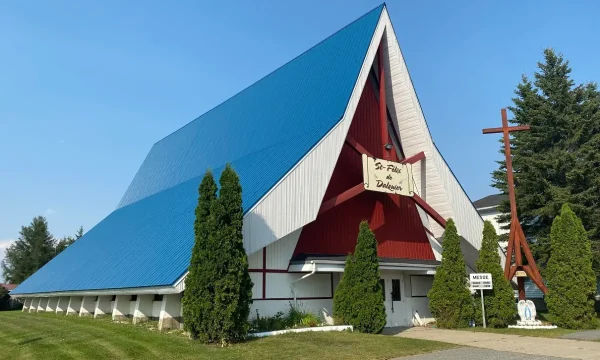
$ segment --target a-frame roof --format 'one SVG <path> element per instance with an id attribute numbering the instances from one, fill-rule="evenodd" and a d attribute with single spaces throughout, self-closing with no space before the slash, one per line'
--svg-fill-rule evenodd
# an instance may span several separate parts
<path id="1" fill-rule="evenodd" d="M 35 294 L 73 291 L 153 287 L 172 285 L 186 272 L 193 243 L 193 221 L 199 181 L 207 168 L 212 168 L 217 178 L 226 163 L 230 162 L 240 177 L 243 189 L 243 205 L 246 212 L 262 198 L 338 124 L 344 115 L 385 6 L 381 5 L 230 99 L 155 144 L 146 158 L 122 199 L 118 208 L 71 246 L 15 289 L 14 294 Z"/>

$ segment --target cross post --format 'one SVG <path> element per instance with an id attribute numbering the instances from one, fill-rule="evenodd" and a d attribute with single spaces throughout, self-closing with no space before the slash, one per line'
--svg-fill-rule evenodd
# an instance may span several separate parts
<path id="1" fill-rule="evenodd" d="M 514 185 L 514 175 L 512 165 L 512 159 L 510 145 L 510 132 L 531 130 L 529 125 L 515 126 L 508 126 L 508 122 L 506 109 L 501 109 L 502 123 L 502 127 L 498 128 L 491 128 L 483 129 L 483 134 L 503 133 L 503 138 L 506 162 L 507 184 L 511 209 L 511 221 L 504 273 L 505 276 L 510 282 L 516 274 L 519 294 L 519 300 L 525 300 L 524 275 L 529 276 L 542 292 L 546 295 L 547 291 L 532 255 L 518 218 Z M 529 265 L 523 265 L 522 256 L 523 252 L 524 253 Z M 515 265 L 512 264 L 513 253 L 515 258 Z"/>

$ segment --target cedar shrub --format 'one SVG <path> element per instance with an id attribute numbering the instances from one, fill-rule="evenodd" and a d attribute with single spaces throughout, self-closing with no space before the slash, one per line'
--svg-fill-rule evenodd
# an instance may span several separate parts
<path id="1" fill-rule="evenodd" d="M 553 220 L 550 236 L 550 243 L 551 249 L 550 256 L 546 270 L 546 278 L 548 290 L 546 301 L 550 315 L 558 326 L 571 329 L 590 328 L 594 326 L 595 317 L 594 304 L 594 297 L 596 290 L 596 280 L 592 265 L 592 253 L 590 240 L 581 221 L 570 208 L 567 204 L 563 204 L 560 215 Z"/>
<path id="2" fill-rule="evenodd" d="M 483 290 L 485 307 L 486 321 L 488 326 L 496 328 L 506 327 L 514 321 L 516 314 L 516 307 L 513 290 L 509 282 L 504 276 L 500 256 L 498 252 L 498 237 L 494 227 L 491 222 L 485 220 L 483 231 L 483 239 L 476 266 L 478 273 L 488 273 L 492 274 L 493 290 Z M 480 290 L 478 290 L 475 297 L 477 317 L 475 317 L 476 321 L 481 322 Z"/>
<path id="3" fill-rule="evenodd" d="M 460 238 L 453 220 L 449 219 L 447 222 L 442 245 L 442 260 L 440 266 L 437 268 L 432 287 L 428 294 L 430 310 L 439 328 L 456 328 L 467 327 L 474 314 L 473 301 L 469 290 L 467 286 L 467 276 L 465 264 L 462 252 L 460 246 Z"/>
<path id="4" fill-rule="evenodd" d="M 344 272 L 334 295 L 333 311 L 336 321 L 351 325 L 359 332 L 368 333 L 379 333 L 386 324 L 386 313 L 382 288 L 380 283 L 379 262 L 377 252 L 377 242 L 374 234 L 370 229 L 367 221 L 362 221 L 360 224 L 358 237 L 354 254 L 348 255 Z"/>

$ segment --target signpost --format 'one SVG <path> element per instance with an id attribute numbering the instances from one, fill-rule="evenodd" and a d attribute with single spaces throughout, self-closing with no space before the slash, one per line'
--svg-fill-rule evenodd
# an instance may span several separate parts
<path id="1" fill-rule="evenodd" d="M 401 195 L 406 196 L 414 196 L 414 187 L 412 173 L 412 164 L 404 164 L 387 160 L 380 159 L 363 154 L 362 156 L 363 170 L 363 179 L 365 190 L 375 191 Z"/>
<path id="2" fill-rule="evenodd" d="M 471 289 L 476 290 L 480 290 L 481 296 L 481 300 L 483 323 L 483 327 L 486 328 L 485 310 L 484 303 L 483 290 L 489 290 L 493 289 L 492 275 L 489 273 L 470 273 L 470 283 Z"/>

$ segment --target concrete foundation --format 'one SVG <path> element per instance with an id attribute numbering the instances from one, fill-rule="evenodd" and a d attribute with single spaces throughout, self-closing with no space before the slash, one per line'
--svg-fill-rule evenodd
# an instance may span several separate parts
<path id="1" fill-rule="evenodd" d="M 120 295 L 116 297 L 112 314 L 112 321 L 121 321 L 128 320 L 128 316 L 130 311 L 130 301 L 131 295 Z"/>
<path id="2" fill-rule="evenodd" d="M 66 314 L 68 307 L 70 299 L 69 297 L 62 296 L 58 298 L 58 300 L 56 308 L 56 314 L 61 315 L 62 315 Z"/>
<path id="3" fill-rule="evenodd" d="M 83 297 L 79 296 L 71 296 L 69 299 L 69 303 L 67 307 L 66 315 L 76 315 L 78 314 L 80 310 Z"/>
<path id="4" fill-rule="evenodd" d="M 181 294 L 170 294 L 163 296 L 159 320 L 159 330 L 180 329 L 182 325 L 181 302 Z"/>
<path id="5" fill-rule="evenodd" d="M 22 310 L 22 312 L 28 312 L 32 301 L 32 298 L 25 298 Z"/>
<path id="6" fill-rule="evenodd" d="M 79 313 L 79 316 L 93 316 L 95 311 L 96 303 L 96 297 L 94 296 L 84 296 L 82 300 Z"/>
<path id="7" fill-rule="evenodd" d="M 37 312 L 45 312 L 48 302 L 49 298 L 40 298 L 40 300 L 38 306 Z"/>
<path id="8" fill-rule="evenodd" d="M 98 296 L 98 298 L 95 304 L 94 318 L 97 318 L 111 315 L 112 313 L 112 305 L 111 307 L 112 296 L 108 295 L 109 296 Z"/>
<path id="9" fill-rule="evenodd" d="M 38 308 L 41 298 L 32 298 L 31 305 L 29 308 L 28 312 L 30 313 L 34 313 L 37 312 Z"/>
<path id="10" fill-rule="evenodd" d="M 48 312 L 55 313 L 59 298 L 57 297 L 51 297 L 53 298 L 49 298 L 45 311 Z"/>
<path id="11" fill-rule="evenodd" d="M 133 316 L 133 324 L 136 324 L 150 320 L 152 313 L 152 308 L 154 295 L 138 295 L 136 300 L 134 313 Z"/>

